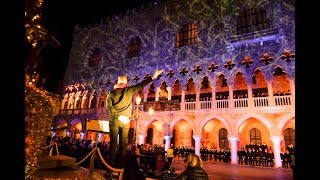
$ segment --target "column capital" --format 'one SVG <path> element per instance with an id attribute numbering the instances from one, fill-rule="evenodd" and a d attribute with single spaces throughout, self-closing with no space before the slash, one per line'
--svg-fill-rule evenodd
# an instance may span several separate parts
<path id="1" fill-rule="evenodd" d="M 271 136 L 270 139 L 273 143 L 280 143 L 282 139 L 281 136 Z"/>
<path id="2" fill-rule="evenodd" d="M 240 139 L 239 138 L 238 136 L 229 136 L 228 134 L 228 140 L 232 142 L 236 142 Z"/>
<path id="3" fill-rule="evenodd" d="M 164 136 L 165 140 L 170 140 L 171 138 L 171 136 L 170 135 L 166 135 Z"/>
<path id="4" fill-rule="evenodd" d="M 195 140 L 199 140 L 203 137 L 200 135 L 193 135 L 193 139 Z"/>

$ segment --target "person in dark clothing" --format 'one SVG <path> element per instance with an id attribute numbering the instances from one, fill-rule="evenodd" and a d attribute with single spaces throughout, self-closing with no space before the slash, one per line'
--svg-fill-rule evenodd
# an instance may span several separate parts
<path id="1" fill-rule="evenodd" d="M 137 158 L 139 158 L 139 156 L 135 154 L 127 154 L 125 159 L 127 163 L 125 164 L 123 174 L 123 180 L 146 180 L 146 178 L 143 171 L 140 168 L 140 166 L 138 162 Z"/>
<path id="2" fill-rule="evenodd" d="M 189 155 L 187 158 L 187 166 L 185 170 L 173 179 L 174 180 L 209 180 L 209 178 L 208 174 L 203 168 L 203 163 L 201 159 L 198 155 L 193 154 L 189 154 Z M 192 157 L 189 157 L 190 156 Z"/>
<path id="3" fill-rule="evenodd" d="M 163 73 L 163 70 L 156 70 L 152 77 L 148 77 L 141 82 L 135 85 L 131 86 L 127 86 L 127 76 L 119 76 L 117 82 L 118 83 L 114 85 L 114 89 L 110 90 L 107 94 L 107 99 L 106 97 L 107 105 L 107 109 L 109 113 L 109 119 L 110 141 L 110 151 L 111 153 L 110 158 L 110 162 L 111 166 L 123 167 L 123 158 L 127 152 L 127 144 L 128 134 L 130 126 L 129 127 L 130 118 L 132 115 L 132 100 L 134 93 L 135 93 L 141 90 L 147 85 Z M 117 156 L 118 136 L 119 135 L 119 160 L 120 161 L 116 162 Z"/>
<path id="4" fill-rule="evenodd" d="M 153 169 L 154 171 L 154 177 L 157 179 L 161 179 L 161 175 L 163 172 L 167 172 L 170 168 L 171 167 L 169 163 L 165 158 L 165 153 L 163 152 L 159 152 L 156 157 Z"/>

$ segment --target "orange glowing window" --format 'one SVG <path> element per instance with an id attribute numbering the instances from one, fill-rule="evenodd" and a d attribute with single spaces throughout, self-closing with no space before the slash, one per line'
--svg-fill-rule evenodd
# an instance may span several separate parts
<path id="1" fill-rule="evenodd" d="M 176 47 L 188 46 L 193 44 L 197 44 L 197 26 L 194 24 L 191 23 L 183 25 L 176 36 Z"/>

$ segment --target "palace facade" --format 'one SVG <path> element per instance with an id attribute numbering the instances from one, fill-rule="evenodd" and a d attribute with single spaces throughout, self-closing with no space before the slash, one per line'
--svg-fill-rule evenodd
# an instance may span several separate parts
<path id="1" fill-rule="evenodd" d="M 53 129 L 55 135 L 89 139 L 100 141 L 109 141 L 108 127 L 108 114 L 105 101 L 107 92 L 112 89 L 119 75 L 128 75 L 130 85 L 138 83 L 158 69 L 165 69 L 161 77 L 151 83 L 142 91 L 137 94 L 142 100 L 139 105 L 133 98 L 134 107 L 128 143 L 133 143 L 135 138 L 139 144 L 164 144 L 166 149 L 171 144 L 175 146 L 193 147 L 198 155 L 201 147 L 212 149 L 230 149 L 232 156 L 231 163 L 237 164 L 237 150 L 249 144 L 264 144 L 275 153 L 275 167 L 281 167 L 280 152 L 285 152 L 288 145 L 295 145 L 295 5 L 293 0 L 245 0 L 216 1 L 210 0 L 167 0 L 154 2 L 102 20 L 97 24 L 85 27 L 75 26 L 69 62 L 64 81 L 65 86 L 60 112 L 53 118 Z M 153 108 L 154 114 L 148 114 L 149 108 Z"/>

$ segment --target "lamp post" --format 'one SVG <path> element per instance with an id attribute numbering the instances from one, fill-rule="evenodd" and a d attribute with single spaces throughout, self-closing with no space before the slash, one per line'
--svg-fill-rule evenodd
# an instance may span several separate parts
<path id="1" fill-rule="evenodd" d="M 141 101 L 141 98 L 139 94 L 138 94 L 135 101 L 136 106 L 134 119 L 135 119 L 134 135 L 134 138 L 132 142 L 133 142 L 132 147 L 132 151 L 134 151 L 136 146 L 136 142 L 137 130 L 137 124 L 140 114 L 139 110 Z M 152 106 L 150 109 L 149 107 L 148 113 L 150 117 L 154 114 L 154 110 Z"/>
<path id="2" fill-rule="evenodd" d="M 136 98 L 135 105 L 136 103 L 136 111 L 135 109 L 136 113 L 135 120 L 134 135 L 133 144 L 132 148 L 133 150 L 135 146 L 136 148 L 136 138 L 137 132 L 136 134 L 137 130 L 137 122 L 139 118 L 139 107 L 141 102 L 141 98 L 139 94 L 138 94 Z"/>

